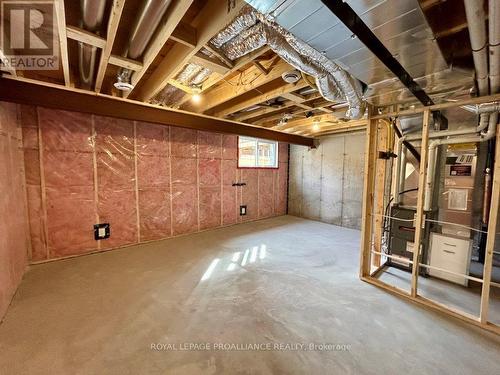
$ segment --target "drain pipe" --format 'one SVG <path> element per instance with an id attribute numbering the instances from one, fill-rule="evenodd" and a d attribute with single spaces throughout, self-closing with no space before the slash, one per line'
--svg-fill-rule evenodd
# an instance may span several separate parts
<path id="1" fill-rule="evenodd" d="M 95 67 L 97 48 L 88 44 L 82 42 L 78 42 L 78 51 L 79 73 L 81 84 L 84 89 L 91 89 L 93 83 Z M 106 0 L 81 0 L 81 10 L 82 14 L 81 27 L 87 31 L 99 34 L 106 4 Z"/>

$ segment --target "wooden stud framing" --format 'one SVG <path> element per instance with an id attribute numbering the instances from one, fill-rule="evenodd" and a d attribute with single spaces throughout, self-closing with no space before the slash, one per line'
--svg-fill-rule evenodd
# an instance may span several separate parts
<path id="1" fill-rule="evenodd" d="M 100 60 L 95 84 L 95 92 L 100 93 L 105 74 L 115 38 L 123 9 L 124 8 L 125 0 L 113 0 L 109 19 L 108 23 L 106 39 L 106 44 L 101 52 Z"/>
<path id="2" fill-rule="evenodd" d="M 424 112 L 424 122 L 422 132 L 421 161 L 419 179 L 419 186 L 415 224 L 416 229 L 413 259 L 409 262 L 413 264 L 412 273 L 411 291 L 406 291 L 381 281 L 369 275 L 370 263 L 367 259 L 370 254 L 370 243 L 367 239 L 371 239 L 371 220 L 366 205 L 367 200 L 374 188 L 374 181 L 370 176 L 370 183 L 367 184 L 366 174 L 369 170 L 365 171 L 365 187 L 363 201 L 363 219 L 360 275 L 362 280 L 388 291 L 407 298 L 411 301 L 441 312 L 445 314 L 477 326 L 494 333 L 500 334 L 500 326 L 488 321 L 490 286 L 496 284 L 491 282 L 491 271 L 496 228 L 498 223 L 500 194 L 500 128 L 497 128 L 496 151 L 492 191 L 492 199 L 490 209 L 490 219 L 488 229 L 488 238 L 486 246 L 486 257 L 482 282 L 481 305 L 479 317 L 466 313 L 455 308 L 426 298 L 418 294 L 418 275 L 420 258 L 419 252 L 415 251 L 420 247 L 425 219 L 425 214 L 423 210 L 424 196 L 424 188 L 428 158 L 427 154 L 430 113 L 435 110 L 458 107 L 468 104 L 478 104 L 500 100 L 500 94 L 464 100 L 452 103 L 443 103 L 423 108 L 419 108 L 406 111 L 394 111 L 380 115 L 371 116 L 371 120 L 387 118 L 391 116 L 412 114 Z M 368 126 L 368 134 L 373 127 Z M 425 265 L 420 265 L 428 268 L 432 267 Z"/>
<path id="3" fill-rule="evenodd" d="M 485 251 L 485 257 L 481 298 L 480 311 L 480 321 L 482 324 L 486 324 L 488 319 L 489 306 L 490 288 L 494 248 L 496 237 L 496 230 L 498 221 L 500 193 L 500 127 L 497 127 L 495 155 L 495 164 L 493 174 L 492 188 L 488 227 L 488 233 Z"/>
<path id="4" fill-rule="evenodd" d="M 374 210 L 375 214 L 374 223 L 374 245 L 375 251 L 381 252 L 384 218 L 380 215 L 383 215 L 385 210 L 385 188 L 387 160 L 383 159 L 377 157 L 376 162 L 375 191 L 375 195 Z M 377 155 L 379 151 L 393 151 L 391 150 L 387 150 L 387 142 L 389 135 L 388 127 L 380 120 L 378 120 Z M 379 266 L 381 263 L 381 259 L 380 255 L 375 255 L 373 261 L 374 265 Z"/>
<path id="5" fill-rule="evenodd" d="M 371 265 L 372 231 L 373 221 L 373 199 L 376 153 L 377 121 L 372 119 L 375 109 L 370 105 L 369 110 L 367 132 L 366 140 L 365 157 L 364 184 L 362 211 L 361 248 L 360 257 L 360 277 L 364 277 L 369 276 Z"/>
<path id="6" fill-rule="evenodd" d="M 425 195 L 425 184 L 427 172 L 428 151 L 429 135 L 429 131 L 430 111 L 425 109 L 423 117 L 422 136 L 421 155 L 419 173 L 418 190 L 415 226 L 415 234 L 414 243 L 412 276 L 411 289 L 411 297 L 417 297 L 417 290 L 419 266 L 421 258 L 421 253 L 422 235 L 424 231 L 425 221 L 425 215 L 423 207 Z"/>

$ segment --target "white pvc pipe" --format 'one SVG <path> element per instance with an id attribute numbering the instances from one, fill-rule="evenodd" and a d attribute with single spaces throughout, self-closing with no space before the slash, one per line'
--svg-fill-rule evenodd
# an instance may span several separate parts
<path id="1" fill-rule="evenodd" d="M 479 94 L 478 96 L 487 95 L 488 93 L 488 60 L 486 44 L 485 13 L 483 7 L 483 0 L 464 0 L 464 3 L 470 38 L 473 55 L 474 64 L 476 72 L 476 79 L 478 84 Z M 498 0 L 490 0 L 490 3 L 496 1 Z"/>
<path id="2" fill-rule="evenodd" d="M 496 0 L 489 0 L 489 70 L 490 86 L 491 94 L 495 94 L 499 91 L 500 85 L 500 1 Z"/>

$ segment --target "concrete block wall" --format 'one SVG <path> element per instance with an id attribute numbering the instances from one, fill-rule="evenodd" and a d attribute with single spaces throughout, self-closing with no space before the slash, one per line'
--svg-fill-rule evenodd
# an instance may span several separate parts
<path id="1" fill-rule="evenodd" d="M 365 133 L 364 133 L 336 135 L 320 138 L 320 145 L 315 150 L 302 146 L 291 145 L 290 153 L 288 214 L 355 229 L 361 229 L 361 217 L 364 165 Z"/>

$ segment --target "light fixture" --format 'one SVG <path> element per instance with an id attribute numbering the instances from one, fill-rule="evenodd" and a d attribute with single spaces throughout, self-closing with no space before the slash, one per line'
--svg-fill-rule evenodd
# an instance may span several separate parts
<path id="1" fill-rule="evenodd" d="M 315 133 L 316 132 L 320 130 L 320 122 L 318 120 L 314 120 L 313 123 L 312 129 Z"/>
<path id="2" fill-rule="evenodd" d="M 201 89 L 198 87 L 193 87 L 192 89 L 192 93 L 191 100 L 195 103 L 199 103 L 201 100 Z"/>

